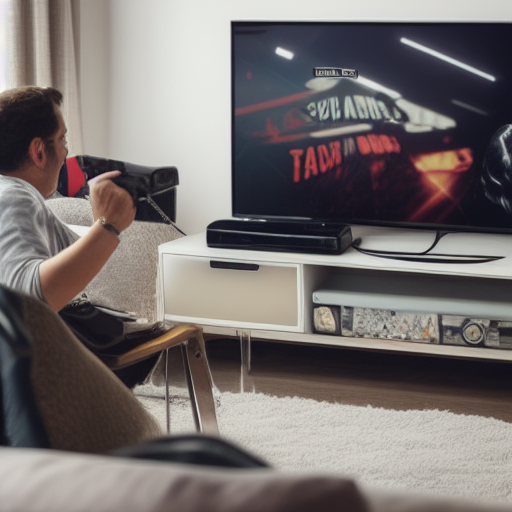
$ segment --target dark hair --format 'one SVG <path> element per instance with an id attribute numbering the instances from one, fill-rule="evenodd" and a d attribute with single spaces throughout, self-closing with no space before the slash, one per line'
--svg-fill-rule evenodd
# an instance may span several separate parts
<path id="1" fill-rule="evenodd" d="M 46 143 L 57 132 L 59 125 L 54 106 L 61 106 L 63 95 L 56 89 L 49 87 L 25 86 L 0 92 L 0 172 L 13 172 L 28 159 L 28 149 L 32 140 L 39 137 Z"/>

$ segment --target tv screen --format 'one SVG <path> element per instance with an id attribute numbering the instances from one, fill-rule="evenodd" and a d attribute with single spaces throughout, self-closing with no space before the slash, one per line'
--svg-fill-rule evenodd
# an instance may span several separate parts
<path id="1" fill-rule="evenodd" d="M 232 22 L 232 159 L 233 213 L 235 217 L 277 219 L 308 219 L 340 223 L 429 228 L 434 229 L 512 232 L 512 181 L 510 161 L 512 134 L 512 23 L 458 23 Z"/>

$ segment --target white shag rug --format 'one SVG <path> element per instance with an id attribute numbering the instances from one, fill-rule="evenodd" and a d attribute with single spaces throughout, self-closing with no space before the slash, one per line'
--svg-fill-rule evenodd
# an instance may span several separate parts
<path id="1" fill-rule="evenodd" d="M 292 472 L 319 472 L 353 477 L 361 484 L 391 488 L 399 488 L 450 496 L 512 503 L 512 424 L 491 418 L 455 414 L 447 411 L 431 410 L 425 411 L 413 410 L 401 411 L 330 403 L 295 397 L 281 398 L 258 393 L 217 393 L 217 413 L 221 436 L 261 457 L 277 470 Z M 185 389 L 171 388 L 171 433 L 195 432 L 188 394 Z M 144 385 L 134 389 L 137 397 L 165 428 L 166 423 L 164 393 L 163 387 Z"/>

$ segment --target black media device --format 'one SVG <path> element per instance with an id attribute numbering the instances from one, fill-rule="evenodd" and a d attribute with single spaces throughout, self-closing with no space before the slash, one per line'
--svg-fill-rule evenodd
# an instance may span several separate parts
<path id="1" fill-rule="evenodd" d="M 177 167 L 156 167 L 144 166 L 122 161 L 86 155 L 81 155 L 68 158 L 60 173 L 58 191 L 65 196 L 83 197 L 89 194 L 87 181 L 108 171 L 119 170 L 122 174 L 111 180 L 128 191 L 132 197 L 137 210 L 135 219 L 141 221 L 168 223 L 174 223 L 176 219 L 176 188 L 179 182 Z"/>
<path id="2" fill-rule="evenodd" d="M 290 242 L 298 236 L 294 219 L 306 224 L 366 225 L 450 231 L 512 233 L 512 51 L 512 22 L 257 22 L 235 21 L 231 23 L 232 79 L 232 213 L 235 218 L 263 219 L 283 224 L 292 221 Z"/>
<path id="3" fill-rule="evenodd" d="M 352 244 L 351 228 L 345 225 L 308 222 L 288 221 L 264 221 L 252 219 L 228 219 L 212 222 L 207 229 L 207 244 L 209 247 L 283 252 L 327 254 L 341 254 Z"/>

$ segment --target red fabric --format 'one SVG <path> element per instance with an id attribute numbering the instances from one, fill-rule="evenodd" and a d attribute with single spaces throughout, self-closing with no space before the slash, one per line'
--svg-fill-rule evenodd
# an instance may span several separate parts
<path id="1" fill-rule="evenodd" d="M 76 157 L 66 158 L 67 175 L 68 181 L 68 196 L 73 197 L 78 191 L 82 187 L 86 184 L 86 180 L 84 172 L 81 169 L 77 161 Z"/>

